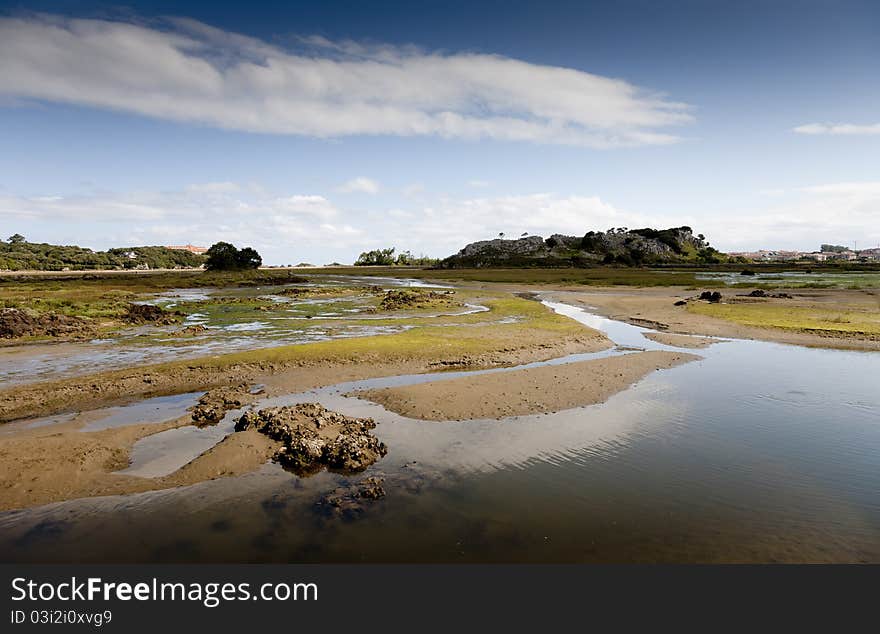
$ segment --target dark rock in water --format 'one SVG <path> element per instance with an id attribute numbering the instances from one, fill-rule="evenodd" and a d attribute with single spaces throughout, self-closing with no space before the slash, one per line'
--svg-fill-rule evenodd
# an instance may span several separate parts
<path id="1" fill-rule="evenodd" d="M 774 294 L 768 293 L 761 289 L 756 289 L 745 295 L 749 297 L 762 298 L 773 298 L 788 299 L 792 299 L 792 295 L 785 293 L 778 293 Z"/>
<path id="2" fill-rule="evenodd" d="M 365 513 L 367 504 L 372 501 L 385 497 L 386 493 L 383 487 L 384 478 L 369 477 L 351 485 L 338 487 L 320 499 L 317 506 L 322 514 L 329 517 L 337 517 L 348 520 L 356 519 Z"/>
<path id="3" fill-rule="evenodd" d="M 325 468 L 345 473 L 362 471 L 388 453 L 387 447 L 369 432 L 377 425 L 372 419 L 351 418 L 329 410 L 317 403 L 305 403 L 292 406 L 270 408 L 245 413 L 236 421 L 235 431 L 254 429 L 283 444 L 273 458 L 282 466 L 300 475 L 307 475 Z"/>
<path id="4" fill-rule="evenodd" d="M 171 336 L 180 337 L 196 336 L 208 332 L 208 328 L 203 325 L 199 324 L 195 324 L 184 327 L 180 330 L 171 333 L 170 332 Z"/>
<path id="5" fill-rule="evenodd" d="M 707 301 L 711 303 L 718 303 L 721 301 L 722 297 L 721 293 L 717 291 L 704 291 L 700 294 L 699 299 Z"/>
<path id="6" fill-rule="evenodd" d="M 158 306 L 147 304 L 129 304 L 122 318 L 126 322 L 134 324 L 144 324 L 169 325 L 177 322 L 184 314 L 177 311 L 167 311 Z"/>
<path id="7" fill-rule="evenodd" d="M 687 305 L 687 301 L 685 300 L 679 300 L 674 303 L 675 306 L 682 306 Z"/>
<path id="8" fill-rule="evenodd" d="M 440 292 L 436 291 L 427 291 L 420 289 L 393 289 L 385 292 L 379 305 L 376 310 L 388 311 L 414 309 L 429 307 L 439 307 L 455 305 L 453 298 L 455 292 L 450 290 Z"/>
<path id="9" fill-rule="evenodd" d="M 747 276 L 755 276 L 756 272 L 750 269 L 743 269 L 745 270 L 741 271 L 740 275 Z"/>

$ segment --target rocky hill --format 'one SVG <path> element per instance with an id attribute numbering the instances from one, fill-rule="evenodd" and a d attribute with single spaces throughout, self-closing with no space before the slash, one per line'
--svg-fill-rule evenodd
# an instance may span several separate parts
<path id="1" fill-rule="evenodd" d="M 702 235 L 694 235 L 690 227 L 684 226 L 660 230 L 647 228 L 631 230 L 624 228 L 611 229 L 605 232 L 591 231 L 580 237 L 555 234 L 546 239 L 539 236 L 530 236 L 512 240 L 498 239 L 475 242 L 466 246 L 456 254 L 443 260 L 439 265 L 444 268 L 503 267 L 541 267 L 586 266 L 605 264 L 616 264 L 630 266 L 673 263 L 717 263 L 725 259 L 724 255 L 712 248 Z"/>

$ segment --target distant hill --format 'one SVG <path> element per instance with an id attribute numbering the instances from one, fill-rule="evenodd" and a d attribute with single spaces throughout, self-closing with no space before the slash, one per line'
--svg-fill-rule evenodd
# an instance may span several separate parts
<path id="1" fill-rule="evenodd" d="M 0 270 L 45 270 L 58 271 L 66 269 L 70 270 L 160 268 L 192 268 L 202 266 L 205 257 L 185 251 L 169 249 L 161 246 L 151 246 L 116 248 L 105 251 L 95 251 L 77 246 L 36 243 L 17 240 L 13 242 L 0 241 Z"/>
<path id="2" fill-rule="evenodd" d="M 602 232 L 591 231 L 580 237 L 555 234 L 546 239 L 539 236 L 530 236 L 512 240 L 498 239 L 475 242 L 468 245 L 456 254 L 443 260 L 439 265 L 444 268 L 588 266 L 606 264 L 633 266 L 673 263 L 717 263 L 726 260 L 726 256 L 711 247 L 702 235 L 694 235 L 689 226 L 658 230 L 649 228 L 631 230 L 620 228 Z"/>

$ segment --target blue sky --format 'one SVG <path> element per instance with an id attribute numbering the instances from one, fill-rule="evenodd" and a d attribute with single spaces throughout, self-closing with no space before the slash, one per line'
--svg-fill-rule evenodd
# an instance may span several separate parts
<path id="1" fill-rule="evenodd" d="M 691 225 L 723 250 L 774 248 L 815 249 L 823 241 L 876 247 L 880 240 L 880 97 L 876 61 L 880 56 L 880 7 L 868 2 L 704 2 L 528 3 L 522 2 L 172 3 L 29 2 L 0 4 L 0 234 L 22 233 L 32 240 L 80 244 L 97 248 L 136 244 L 209 243 L 222 239 L 256 247 L 268 263 L 351 261 L 362 250 L 388 245 L 436 256 L 449 255 L 469 241 L 498 235 L 570 233 L 620 226 Z"/>

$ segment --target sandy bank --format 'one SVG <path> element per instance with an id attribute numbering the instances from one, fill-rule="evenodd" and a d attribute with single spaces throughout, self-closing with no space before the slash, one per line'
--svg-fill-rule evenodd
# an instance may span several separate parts
<path id="1" fill-rule="evenodd" d="M 214 478 L 241 475 L 257 469 L 268 461 L 278 448 L 278 443 L 254 431 L 233 434 L 179 470 L 163 478 L 150 479 L 112 473 L 127 466 L 131 448 L 137 440 L 155 433 L 191 423 L 189 415 L 165 423 L 132 425 L 95 432 L 78 431 L 90 419 L 86 413 L 71 422 L 20 431 L 13 434 L 0 436 L 0 510 L 23 508 L 76 498 L 123 494 L 164 489 L 193 484 Z"/>
<path id="2" fill-rule="evenodd" d="M 691 334 L 703 336 L 760 340 L 812 347 L 857 350 L 880 350 L 880 339 L 875 335 L 802 329 L 768 325 L 764 327 L 748 325 L 697 312 L 675 303 L 698 295 L 699 291 L 678 287 L 646 288 L 612 288 L 583 290 L 567 288 L 548 292 L 543 295 L 549 299 L 587 307 L 590 311 L 609 318 L 670 333 Z M 791 309 L 808 311 L 833 317 L 846 306 L 868 314 L 880 312 L 880 301 L 876 291 L 856 290 L 793 289 L 788 291 L 793 298 L 760 300 L 762 304 L 770 308 L 777 307 L 784 315 Z M 743 297 L 751 288 L 722 289 L 723 301 L 734 301 L 738 304 L 752 301 Z"/>
<path id="3" fill-rule="evenodd" d="M 659 351 L 650 351 L 623 355 L 602 359 L 446 380 L 416 385 L 359 392 L 359 396 L 381 404 L 387 409 L 408 417 L 434 421 L 496 418 L 558 411 L 603 402 L 653 371 L 668 368 L 701 358 L 693 354 Z"/>
<path id="4" fill-rule="evenodd" d="M 649 339 L 658 343 L 675 347 L 684 348 L 692 348 L 694 349 L 705 348 L 720 341 L 718 339 L 689 335 L 684 335 L 658 332 L 656 333 L 645 333 L 644 336 Z"/>

